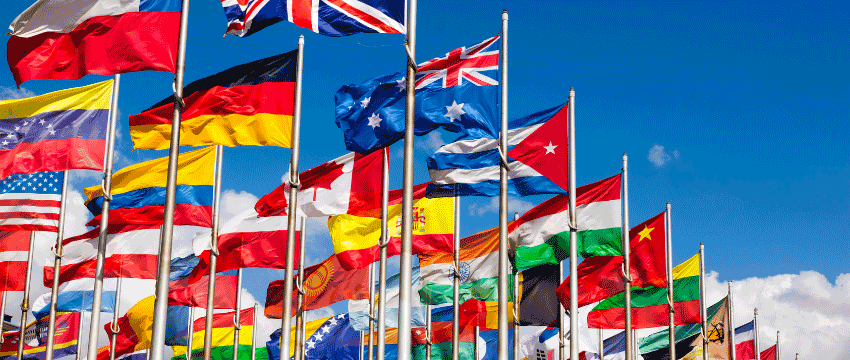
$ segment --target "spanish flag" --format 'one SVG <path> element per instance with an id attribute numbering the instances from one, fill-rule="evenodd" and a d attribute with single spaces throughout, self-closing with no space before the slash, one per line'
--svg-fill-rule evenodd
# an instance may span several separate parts
<path id="1" fill-rule="evenodd" d="M 413 190 L 413 250 L 414 254 L 427 253 L 452 253 L 452 247 L 454 220 L 454 198 L 446 197 L 430 198 L 426 197 L 428 183 L 415 186 Z M 334 249 L 342 266 L 346 268 L 364 268 L 378 259 L 379 253 L 378 243 L 381 235 L 381 218 L 371 216 L 375 211 L 364 211 L 364 214 L 345 214 L 330 217 L 328 223 Z M 388 257 L 399 254 L 400 246 L 402 207 L 402 189 L 389 192 L 388 225 L 389 242 L 388 249 Z"/>
<path id="2" fill-rule="evenodd" d="M 215 360 L 232 359 L 235 328 L 234 326 L 235 312 L 213 314 L 212 343 L 211 359 Z M 240 315 L 240 321 L 241 327 L 239 335 L 238 348 L 240 359 L 250 359 L 250 350 L 253 339 L 253 327 L 254 307 L 241 310 Z M 193 358 L 203 357 L 206 318 L 203 317 L 194 321 L 193 326 Z M 173 349 L 175 357 L 172 359 L 185 359 L 186 350 L 186 346 L 174 346 Z"/>
<path id="3" fill-rule="evenodd" d="M 291 147 L 297 55 L 297 49 L 289 52 L 237 66 L 190 83 L 184 90 L 185 106 L 182 114 L 180 146 L 221 145 L 225 146 L 262 145 Z M 130 116 L 129 121 L 134 148 L 156 150 L 169 148 L 174 99 L 171 95 L 140 114 Z"/>

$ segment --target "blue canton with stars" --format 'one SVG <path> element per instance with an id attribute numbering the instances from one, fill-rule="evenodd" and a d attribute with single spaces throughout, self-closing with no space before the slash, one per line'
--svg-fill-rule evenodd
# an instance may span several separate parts
<path id="1" fill-rule="evenodd" d="M 54 194 L 61 194 L 62 190 L 63 172 L 37 172 L 30 174 L 13 174 L 0 181 L 0 194 L 15 193 Z"/>

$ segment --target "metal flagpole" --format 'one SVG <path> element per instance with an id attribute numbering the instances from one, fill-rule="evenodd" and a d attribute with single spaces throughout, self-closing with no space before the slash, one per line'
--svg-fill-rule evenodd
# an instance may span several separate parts
<path id="1" fill-rule="evenodd" d="M 622 169 L 622 191 L 623 221 L 622 236 L 623 258 L 624 292 L 625 298 L 624 302 L 625 324 L 625 340 L 626 344 L 625 355 L 626 359 L 632 359 L 633 355 L 632 340 L 631 288 L 630 257 L 630 237 L 628 183 L 628 155 L 624 153 L 622 159 L 623 168 Z M 572 102 L 571 104 L 571 113 L 572 111 Z"/>
<path id="2" fill-rule="evenodd" d="M 479 326 L 474 326 L 475 343 L 474 350 L 475 359 L 479 359 L 478 338 L 479 340 L 480 332 Z"/>
<path id="3" fill-rule="evenodd" d="M 238 360 L 239 339 L 241 327 L 241 309 L 242 299 L 241 295 L 243 275 L 243 269 L 237 269 L 237 290 L 236 288 L 237 295 L 235 308 L 235 312 L 233 320 L 234 328 L 234 334 L 233 347 L 232 360 Z"/>
<path id="4" fill-rule="evenodd" d="M 761 360 L 760 354 L 759 339 L 758 313 L 758 309 L 756 307 L 754 310 L 754 344 L 755 360 Z"/>
<path id="5" fill-rule="evenodd" d="M 290 166 L 290 179 L 287 238 L 284 300 L 281 326 L 280 349 L 280 359 L 288 358 L 290 354 L 290 343 L 292 307 L 293 275 L 294 267 L 295 238 L 297 202 L 297 193 L 300 182 L 298 174 L 300 141 L 301 97 L 303 82 L 303 62 L 304 38 L 302 34 L 298 40 L 298 49 L 296 73 L 296 82 L 294 104 L 292 136 L 292 152 Z"/>
<path id="6" fill-rule="evenodd" d="M 190 307 L 190 312 L 188 322 L 188 326 L 187 331 L 188 335 L 187 340 L 187 345 L 186 360 L 192 360 L 193 354 L 193 340 L 194 328 L 195 306 Z"/>
<path id="7" fill-rule="evenodd" d="M 259 303 L 255 302 L 253 307 L 252 332 L 252 336 L 250 352 L 250 360 L 256 360 L 256 333 L 257 333 L 256 329 L 258 322 L 258 311 Z M 189 360 L 191 359 L 186 359 Z"/>
<path id="8" fill-rule="evenodd" d="M 82 351 L 78 351 L 82 346 L 83 331 L 83 327 L 84 311 L 80 310 L 80 321 L 78 327 L 78 334 L 77 338 L 78 344 L 78 350 L 75 356 L 75 360 L 80 360 Z"/>
<path id="9" fill-rule="evenodd" d="M 699 261 L 699 272 L 700 270 L 699 278 L 700 308 L 702 339 L 702 356 L 703 360 L 708 360 L 707 346 L 706 345 L 708 341 L 706 327 L 707 329 L 707 317 L 705 299 L 705 284 L 704 250 L 704 244 L 700 242 Z"/>
<path id="10" fill-rule="evenodd" d="M 0 326 L 1 326 L 6 323 L 5 322 L 5 316 L 6 300 L 7 302 L 6 295 L 6 291 L 0 291 Z M 0 336 L 0 344 L 4 343 L 5 338 L 1 333 Z"/>
<path id="11" fill-rule="evenodd" d="M 666 254 L 667 276 L 667 282 L 668 318 L 668 338 L 670 359 L 676 359 L 676 354 L 675 345 L 676 341 L 675 336 L 675 304 L 674 291 L 673 272 L 672 245 L 671 206 L 670 202 L 667 202 L 666 207 Z"/>
<path id="12" fill-rule="evenodd" d="M 558 359 L 566 359 L 566 348 L 567 334 L 565 330 L 566 326 L 566 321 L 565 312 L 569 309 L 564 309 L 560 303 L 557 307 L 559 311 L 557 320 L 558 322 Z M 558 276 L 559 282 L 562 282 L 564 277 L 564 263 L 562 262 L 558 264 Z"/>
<path id="13" fill-rule="evenodd" d="M 369 322 L 367 350 L 368 352 L 367 360 L 374 360 L 374 350 L 375 316 L 375 289 L 374 285 L 375 267 L 375 263 L 369 265 L 368 278 L 367 283 L 369 294 Z"/>
<path id="14" fill-rule="evenodd" d="M 454 219 L 453 230 L 453 265 L 454 269 L 453 276 L 453 307 L 452 330 L 452 360 L 459 360 L 459 339 L 460 333 L 459 324 L 460 312 L 459 308 L 460 304 L 460 293 L 459 289 L 460 283 L 460 236 L 459 232 L 460 212 L 460 197 L 457 192 L 457 185 L 455 185 L 454 208 L 453 221 Z"/>
<path id="15" fill-rule="evenodd" d="M 521 294 L 520 289 L 520 285 L 519 272 L 513 269 L 513 291 L 514 291 L 512 312 L 513 310 L 513 327 L 514 329 L 512 338 L 513 344 L 512 348 L 513 352 L 512 360 L 517 360 L 520 358 L 519 353 L 519 344 L 520 308 L 519 306 Z M 515 221 L 519 219 L 519 215 L 515 211 L 513 220 Z"/>
<path id="16" fill-rule="evenodd" d="M 633 360 L 637 360 L 640 354 L 639 355 L 639 350 L 637 344 L 637 340 L 636 331 L 634 328 L 632 331 L 632 336 L 633 344 L 632 342 L 633 350 Z"/>
<path id="17" fill-rule="evenodd" d="M 729 319 L 730 335 L 729 348 L 730 346 L 730 360 L 736 360 L 736 354 L 735 343 L 736 345 L 735 336 L 734 325 L 735 323 L 733 315 L 733 296 L 731 286 L 731 280 L 726 284 L 728 284 L 728 304 L 727 311 Z"/>
<path id="18" fill-rule="evenodd" d="M 364 350 L 365 352 L 364 345 L 364 333 L 363 331 L 359 331 L 359 346 L 360 350 L 358 355 L 358 359 L 360 360 L 364 360 Z"/>
<path id="19" fill-rule="evenodd" d="M 304 296 L 305 294 L 303 286 L 304 280 L 304 272 L 306 233 L 306 217 L 301 217 L 301 228 L 299 250 L 299 258 L 297 282 L 296 286 L 297 290 L 296 313 L 296 319 L 295 360 L 299 360 L 303 359 L 305 349 L 304 348 L 304 327 L 305 323 L 304 318 Z"/>
<path id="20" fill-rule="evenodd" d="M 779 360 L 781 358 L 780 355 L 780 332 L 781 331 L 777 330 L 776 345 L 776 355 L 775 359 Z"/>
<path id="21" fill-rule="evenodd" d="M 388 194 L 389 190 L 388 151 L 384 147 L 382 157 L 382 179 L 381 212 L 381 237 L 379 245 L 380 251 L 378 278 L 378 307 L 376 320 L 377 322 L 377 339 L 376 360 L 381 360 L 385 358 L 385 325 L 386 303 L 387 252 L 388 238 Z"/>
<path id="22" fill-rule="evenodd" d="M 185 104 L 183 98 L 187 37 L 189 14 L 189 0 L 182 0 L 178 42 L 175 78 L 173 85 L 174 89 L 174 100 L 168 166 L 164 212 L 164 220 L 161 231 L 155 299 L 151 340 L 152 344 L 148 352 L 150 360 L 164 360 L 165 340 L 171 255 L 172 251 L 173 227 L 175 212 L 175 203 L 181 124 L 182 111 Z M 89 345 L 88 360 L 96 360 L 96 347 Z M 92 337 L 96 336 L 93 330 Z"/>
<path id="23" fill-rule="evenodd" d="M 116 74 L 114 78 L 110 108 L 110 117 L 107 129 L 107 138 L 102 185 L 103 196 L 97 254 L 91 318 L 87 357 L 88 360 L 96 360 L 98 334 L 102 301 L 103 279 L 109 211 L 110 203 L 112 199 L 111 194 L 112 173 L 117 121 L 118 106 L 117 102 L 119 93 L 120 79 L 120 74 Z"/>
<path id="24" fill-rule="evenodd" d="M 122 278 L 118 277 L 116 281 L 116 293 L 113 311 L 113 318 L 111 328 L 112 333 L 110 343 L 109 356 L 110 360 L 115 360 L 115 356 L 117 341 L 117 335 L 120 330 L 120 328 L 117 322 L 119 319 L 119 312 L 120 302 L 121 288 Z"/>
<path id="25" fill-rule="evenodd" d="M 503 162 L 500 167 L 499 225 L 499 240 L 498 273 L 499 278 L 498 293 L 498 360 L 508 360 L 509 347 L 508 326 L 509 297 L 508 268 L 509 264 L 508 255 L 508 196 L 507 192 L 508 180 L 507 162 L 508 140 L 508 98 L 507 94 L 508 88 L 507 69 L 508 65 L 507 58 L 508 50 L 507 46 L 508 14 L 505 9 L 502 14 L 500 74 L 501 87 L 500 110 L 500 151 Z"/>
<path id="26" fill-rule="evenodd" d="M 412 203 L 414 152 L 415 100 L 416 74 L 417 69 L 416 56 L 416 34 L 417 0 L 407 0 L 408 5 L 406 49 L 407 53 L 406 77 L 407 81 L 405 108 L 405 130 L 404 139 L 402 216 L 400 250 L 400 269 L 398 329 L 398 343 L 397 360 L 410 360 L 411 340 L 410 324 L 411 314 L 412 270 L 412 220 L 413 210 Z"/>
<path id="27" fill-rule="evenodd" d="M 70 174 L 68 171 L 63 171 L 63 177 L 62 192 L 60 200 L 59 222 L 56 243 L 54 247 L 54 268 L 53 281 L 51 293 L 50 311 L 48 325 L 48 331 L 45 354 L 45 360 L 53 360 L 53 352 L 55 340 L 56 312 L 56 304 L 58 300 L 58 291 L 61 266 L 61 259 L 63 252 L 63 240 L 65 216 L 67 201 L 67 190 L 68 178 Z"/>
<path id="28" fill-rule="evenodd" d="M 210 242 L 211 252 L 210 250 L 207 298 L 205 317 L 205 328 L 203 348 L 203 360 L 211 360 L 213 316 L 214 305 L 215 283 L 217 270 L 218 240 L 220 224 L 221 179 L 222 175 L 223 151 L 223 146 L 216 145 L 213 192 L 212 225 Z"/>
<path id="29" fill-rule="evenodd" d="M 598 329 L 598 355 L 599 353 L 598 359 L 600 360 L 604 359 L 604 342 L 602 329 Z"/>
<path id="30" fill-rule="evenodd" d="M 575 90 L 571 88 L 569 94 L 569 188 L 569 205 L 570 219 L 572 223 L 570 227 L 570 274 L 577 274 L 577 228 L 576 205 L 576 159 L 575 136 Z M 570 331 L 573 335 L 570 338 L 570 359 L 579 359 L 578 342 L 578 276 L 570 276 Z M 562 356 L 561 360 L 565 360 Z"/>
<path id="31" fill-rule="evenodd" d="M 21 360 L 23 356 L 24 344 L 26 343 L 25 338 L 25 333 L 27 322 L 27 316 L 29 309 L 29 298 L 32 269 L 32 263 L 35 244 L 35 231 L 30 231 L 30 239 L 27 262 L 27 267 L 25 277 L 25 287 L 22 302 L 20 307 L 22 312 L 21 319 L 21 323 L 19 331 L 17 359 Z"/>
<path id="32" fill-rule="evenodd" d="M 431 306 L 429 303 L 426 307 L 426 357 L 424 358 L 431 360 L 432 345 L 431 336 L 432 331 L 431 314 Z"/>

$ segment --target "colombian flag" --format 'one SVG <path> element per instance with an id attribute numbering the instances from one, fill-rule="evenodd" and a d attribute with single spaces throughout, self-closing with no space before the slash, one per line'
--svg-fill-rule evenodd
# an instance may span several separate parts
<path id="1" fill-rule="evenodd" d="M 180 146 L 221 145 L 225 146 L 262 145 L 287 147 L 291 146 L 297 54 L 295 50 L 289 52 L 237 66 L 191 83 L 184 90 L 184 101 L 186 105 L 182 112 Z M 135 149 L 161 150 L 169 148 L 173 110 L 174 97 L 170 96 L 140 114 L 129 116 L 131 135 Z"/>
<path id="2" fill-rule="evenodd" d="M 109 224 L 158 225 L 162 223 L 165 201 L 168 157 L 132 165 L 115 173 L 112 178 L 112 200 L 110 204 Z M 212 207 L 215 155 L 213 146 L 196 150 L 180 154 L 178 164 L 175 218 L 175 225 L 187 225 L 212 227 Z M 89 222 L 88 226 L 94 226 L 99 224 L 103 201 L 103 188 L 98 185 L 85 189 L 87 207 L 96 217 Z"/>

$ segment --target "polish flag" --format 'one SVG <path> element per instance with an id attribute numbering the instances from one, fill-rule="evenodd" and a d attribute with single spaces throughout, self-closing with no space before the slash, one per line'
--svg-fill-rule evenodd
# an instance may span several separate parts
<path id="1" fill-rule="evenodd" d="M 739 360 L 751 360 L 755 359 L 755 350 L 754 337 L 755 333 L 754 326 L 754 320 L 735 329 L 735 337 L 736 345 L 735 343 L 736 358 Z"/>

